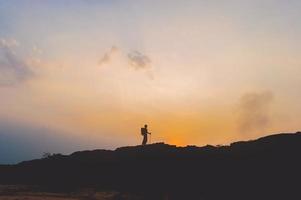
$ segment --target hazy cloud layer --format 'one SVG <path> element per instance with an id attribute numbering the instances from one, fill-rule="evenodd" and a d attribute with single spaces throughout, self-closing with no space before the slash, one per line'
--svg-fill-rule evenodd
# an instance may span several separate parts
<path id="1" fill-rule="evenodd" d="M 59 153 L 70 153 L 73 151 L 81 149 L 79 140 L 76 138 L 69 137 L 59 132 L 45 128 L 38 127 L 30 125 L 21 124 L 17 122 L 13 122 L 3 121 L 0 118 L 0 164 L 10 164 L 32 159 L 40 158 L 44 152 Z M 66 146 L 67 141 L 69 145 Z"/>
<path id="2" fill-rule="evenodd" d="M 26 62 L 15 53 L 14 48 L 17 48 L 19 45 L 17 41 L 16 40 L 12 40 L 0 39 L 0 86 L 11 86 L 17 84 L 26 80 L 32 77 L 33 76 L 33 72 L 32 71 Z"/>
<path id="3" fill-rule="evenodd" d="M 128 53 L 128 57 L 130 65 L 131 66 L 136 69 L 139 70 L 137 69 L 141 69 L 148 68 L 150 66 L 151 62 L 150 58 L 146 55 L 145 55 L 138 51 L 134 51 L 130 53 Z"/>
<path id="4" fill-rule="evenodd" d="M 264 91 L 266 92 L 256 93 L 248 93 L 243 95 L 240 100 L 238 113 L 239 111 L 239 131 L 242 133 L 254 133 L 258 131 L 264 131 L 270 123 L 271 119 L 270 107 L 272 102 L 273 102 L 274 97 L 273 93 L 272 93 L 268 91 Z"/>

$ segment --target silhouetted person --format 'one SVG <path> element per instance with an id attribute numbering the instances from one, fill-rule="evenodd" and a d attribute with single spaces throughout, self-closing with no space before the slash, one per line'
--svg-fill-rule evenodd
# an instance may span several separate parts
<path id="1" fill-rule="evenodd" d="M 147 125 L 143 125 L 145 126 L 141 128 L 141 134 L 143 137 L 142 145 L 146 145 L 147 143 L 148 136 L 147 135 L 152 133 L 149 133 L 147 129 Z"/>

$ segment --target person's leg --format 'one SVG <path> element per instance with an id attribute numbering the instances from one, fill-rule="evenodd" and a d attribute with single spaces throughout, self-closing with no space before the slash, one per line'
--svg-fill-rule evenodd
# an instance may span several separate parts
<path id="1" fill-rule="evenodd" d="M 143 137 L 143 140 L 142 145 L 146 145 L 147 141 L 147 136 L 146 133 Z"/>

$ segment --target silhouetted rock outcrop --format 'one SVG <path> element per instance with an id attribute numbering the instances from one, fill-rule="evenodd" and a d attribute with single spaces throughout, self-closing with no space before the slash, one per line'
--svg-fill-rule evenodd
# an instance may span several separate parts
<path id="1" fill-rule="evenodd" d="M 301 179 L 301 132 L 293 134 L 281 134 L 264 137 L 257 140 L 244 142 L 235 142 L 228 146 L 215 147 L 211 146 L 198 147 L 194 146 L 178 147 L 161 143 L 151 145 L 119 148 L 114 151 L 106 150 L 100 150 L 76 152 L 68 156 L 59 154 L 41 159 L 23 162 L 16 165 L 0 166 L 0 184 L 27 184 L 43 186 L 47 188 L 67 190 L 83 187 L 94 187 L 105 190 L 114 190 L 141 193 L 159 199 L 158 196 L 168 195 L 170 199 L 270 199 L 301 199 L 300 185 Z"/>

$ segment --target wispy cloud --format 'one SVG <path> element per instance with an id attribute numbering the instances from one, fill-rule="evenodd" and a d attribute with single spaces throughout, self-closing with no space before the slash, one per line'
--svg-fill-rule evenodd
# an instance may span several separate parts
<path id="1" fill-rule="evenodd" d="M 267 127 L 269 124 L 271 120 L 270 108 L 271 104 L 272 103 L 274 98 L 274 94 L 273 93 L 269 91 L 264 91 L 266 92 L 248 93 L 245 94 L 241 97 L 238 109 L 239 115 L 239 131 L 242 133 L 253 133 L 259 131 L 264 131 Z"/>
<path id="2" fill-rule="evenodd" d="M 23 59 L 18 56 L 14 50 L 14 48 L 18 48 L 19 44 L 16 40 L 12 39 L 8 40 L 9 39 L 2 39 L 4 38 L 0 39 L 0 86 L 10 86 L 15 85 L 28 79 L 32 77 L 33 76 L 33 72 L 28 65 Z"/>
<path id="3" fill-rule="evenodd" d="M 108 63 L 112 60 L 115 53 L 119 50 L 116 46 L 112 46 L 110 50 L 106 52 L 100 60 L 99 63 L 99 65 L 103 65 Z"/>
<path id="4" fill-rule="evenodd" d="M 114 46 L 112 46 L 108 51 L 104 53 L 104 54 L 99 61 L 100 66 L 109 64 L 114 63 L 114 61 L 118 60 L 124 63 L 124 66 L 127 66 L 128 68 L 132 68 L 136 70 L 145 70 L 146 76 L 148 76 L 150 79 L 154 79 L 154 76 L 151 65 L 152 61 L 149 56 L 148 56 L 144 54 L 139 51 L 135 50 L 128 52 L 123 51 L 123 50 L 118 47 Z"/>
<path id="5" fill-rule="evenodd" d="M 3 47 L 10 48 L 19 46 L 19 42 L 14 39 L 8 39 L 0 38 L 0 47 Z"/>
<path id="6" fill-rule="evenodd" d="M 133 51 L 129 53 L 128 54 L 128 58 L 130 65 L 131 66 L 136 69 L 138 70 L 139 69 L 144 69 L 150 67 L 151 61 L 151 60 L 147 55 L 140 53 L 142 52 L 137 51 Z"/>

